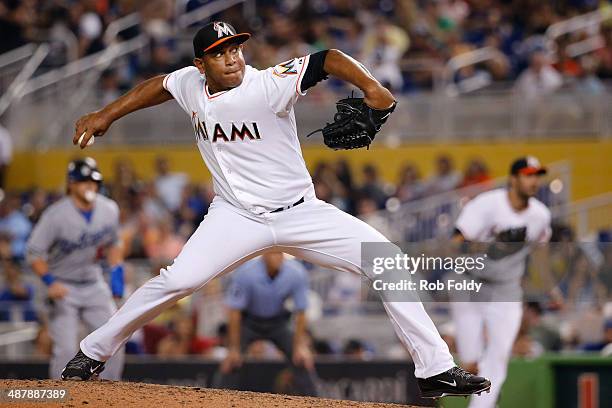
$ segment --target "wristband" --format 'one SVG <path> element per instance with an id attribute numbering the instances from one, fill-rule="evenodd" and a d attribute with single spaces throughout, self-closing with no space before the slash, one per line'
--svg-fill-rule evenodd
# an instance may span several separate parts
<path id="1" fill-rule="evenodd" d="M 122 264 L 118 264 L 111 269 L 110 276 L 110 281 L 111 291 L 114 297 L 122 297 L 124 290 L 124 269 Z"/>
<path id="2" fill-rule="evenodd" d="M 52 274 L 48 273 L 44 274 L 46 275 L 41 276 L 41 280 L 48 286 L 50 286 L 55 280 L 55 278 Z"/>

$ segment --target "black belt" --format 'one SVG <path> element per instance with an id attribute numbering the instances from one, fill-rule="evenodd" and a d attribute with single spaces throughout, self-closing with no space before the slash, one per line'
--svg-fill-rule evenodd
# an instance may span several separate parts
<path id="1" fill-rule="evenodd" d="M 298 200 L 298 201 L 291 205 L 285 207 L 281 207 L 270 212 L 272 213 L 281 212 L 281 211 L 289 209 L 298 205 L 304 202 L 304 197 L 303 197 Z"/>
<path id="2" fill-rule="evenodd" d="M 98 280 L 72 280 L 60 278 L 57 278 L 58 281 L 61 282 L 73 285 L 81 286 L 94 284 L 98 282 Z"/>
<path id="3" fill-rule="evenodd" d="M 270 317 L 260 317 L 243 310 L 241 314 L 244 322 L 249 322 L 257 324 L 270 325 L 275 325 L 285 323 L 291 318 L 291 312 L 284 310 L 280 311 L 277 315 Z"/>

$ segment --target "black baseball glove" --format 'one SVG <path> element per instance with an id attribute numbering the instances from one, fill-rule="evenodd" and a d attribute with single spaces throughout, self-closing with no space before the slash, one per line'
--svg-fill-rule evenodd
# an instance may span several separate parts
<path id="1" fill-rule="evenodd" d="M 488 252 L 489 259 L 497 260 L 514 254 L 520 251 L 525 245 L 527 234 L 527 227 L 518 227 L 516 228 L 510 228 L 500 232 L 496 235 L 495 242 L 490 244 Z"/>
<path id="2" fill-rule="evenodd" d="M 500 232 L 496 236 L 495 241 L 500 242 L 518 243 L 526 241 L 527 231 L 527 227 L 519 227 L 515 228 L 510 228 Z"/>
<path id="3" fill-rule="evenodd" d="M 374 109 L 366 105 L 363 98 L 351 97 L 339 100 L 336 104 L 337 112 L 334 117 L 334 122 L 326 124 L 324 128 L 316 130 L 308 135 L 307 138 L 318 131 L 322 132 L 325 145 L 335 150 L 346 149 L 355 149 L 369 146 L 389 116 L 394 110 L 396 106 L 396 101 L 390 108 L 382 110 Z"/>

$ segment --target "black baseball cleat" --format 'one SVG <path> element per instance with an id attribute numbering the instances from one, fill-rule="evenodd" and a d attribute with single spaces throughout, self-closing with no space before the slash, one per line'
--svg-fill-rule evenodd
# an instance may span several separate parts
<path id="1" fill-rule="evenodd" d="M 93 377 L 96 377 L 104 370 L 105 366 L 104 362 L 97 361 L 88 357 L 80 350 L 75 356 L 75 357 L 67 363 L 61 374 L 61 380 L 71 380 L 86 381 Z"/>
<path id="2" fill-rule="evenodd" d="M 445 396 L 466 396 L 490 391 L 491 383 L 488 379 L 478 376 L 472 374 L 459 367 L 454 367 L 449 370 L 437 375 L 424 379 L 418 379 L 418 385 L 423 398 L 439 398 Z"/>

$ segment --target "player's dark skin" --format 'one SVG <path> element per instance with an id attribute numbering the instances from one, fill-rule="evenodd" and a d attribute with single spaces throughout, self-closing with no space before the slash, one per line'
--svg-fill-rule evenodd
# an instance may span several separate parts
<path id="1" fill-rule="evenodd" d="M 81 133 L 86 132 L 79 145 L 81 149 L 85 148 L 92 136 L 101 136 L 106 132 L 113 122 L 134 111 L 157 105 L 172 99 L 172 95 L 163 87 L 164 74 L 145 81 L 117 99 L 99 110 L 82 116 L 76 123 L 73 144 L 77 146 Z M 367 105 L 376 109 L 387 109 L 394 103 L 394 98 L 390 91 L 384 87 L 358 62 L 351 57 L 336 49 L 329 49 L 324 64 L 324 70 L 330 75 L 350 83 L 359 88 L 364 94 L 364 100 Z M 202 74 L 205 74 L 210 92 L 214 93 L 235 88 L 241 84 L 244 76 L 245 62 L 242 52 L 242 45 L 229 43 L 223 45 L 199 58 L 194 59 L 194 64 Z"/>

